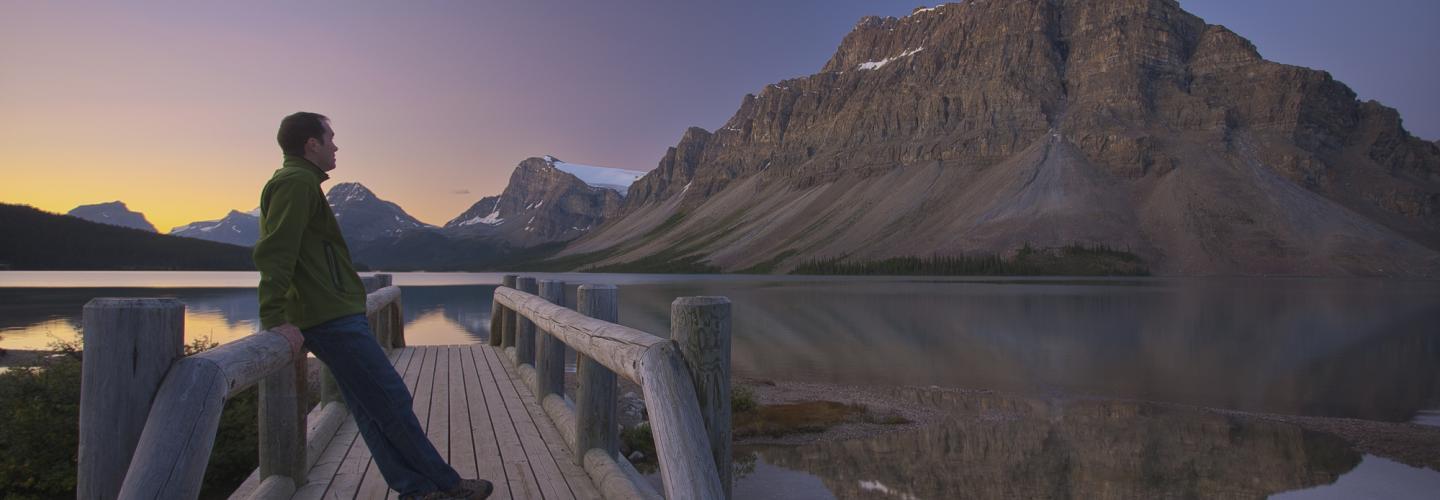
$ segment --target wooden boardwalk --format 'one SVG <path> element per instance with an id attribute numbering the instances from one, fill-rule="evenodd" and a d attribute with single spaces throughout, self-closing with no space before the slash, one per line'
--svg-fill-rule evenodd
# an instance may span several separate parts
<path id="1" fill-rule="evenodd" d="M 614 323 L 619 314 L 616 286 L 587 284 L 577 287 L 577 310 L 561 305 L 563 282 L 507 275 L 493 297 L 491 345 L 405 347 L 401 289 L 379 274 L 367 286 L 366 313 L 377 338 L 414 397 L 413 408 L 429 440 L 462 476 L 489 479 L 497 484 L 496 498 L 553 499 L 662 499 L 654 485 L 619 454 L 614 413 L 617 378 L 640 385 L 646 399 L 666 402 L 649 409 L 665 497 L 704 500 L 728 499 L 730 460 L 729 366 L 730 302 L 723 297 L 681 297 L 672 303 L 672 329 L 667 338 Z M 264 330 L 197 354 L 183 357 L 183 305 L 175 300 L 139 299 L 94 299 L 85 306 L 85 345 L 96 348 L 87 355 L 82 394 L 77 496 L 84 498 L 198 498 L 226 401 L 253 386 L 259 390 L 259 467 L 230 498 L 380 499 L 393 497 L 322 365 L 320 404 L 307 414 L 301 407 L 307 388 L 306 360 L 291 353 L 289 341 L 277 331 Z M 564 345 L 577 350 L 577 402 L 564 397 Z M 137 378 L 140 364 L 161 377 Z M 120 349 L 99 341 L 114 338 Z"/>
<path id="2" fill-rule="evenodd" d="M 463 477 L 480 477 L 496 483 L 495 499 L 597 499 L 602 497 L 588 475 L 571 457 L 557 428 L 552 424 L 511 365 L 496 349 L 483 345 L 423 346 L 394 349 L 390 358 L 414 396 L 414 411 L 435 447 Z M 317 459 L 304 484 L 296 491 L 295 499 L 371 499 L 396 498 L 398 494 L 388 489 L 352 419 L 348 418 Z"/>

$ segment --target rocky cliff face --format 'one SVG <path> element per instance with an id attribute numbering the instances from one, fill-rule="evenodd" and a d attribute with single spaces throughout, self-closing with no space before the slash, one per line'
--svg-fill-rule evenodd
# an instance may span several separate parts
<path id="1" fill-rule="evenodd" d="M 142 213 L 132 211 L 121 201 L 78 206 L 67 213 L 67 215 L 98 223 L 141 230 L 146 232 L 157 233 L 156 229 L 145 217 Z"/>
<path id="2" fill-rule="evenodd" d="M 396 204 L 382 199 L 361 184 L 357 183 L 341 183 L 332 187 L 326 195 L 347 242 L 353 247 L 355 242 L 359 242 L 400 236 L 404 234 L 433 227 L 412 217 Z"/>
<path id="3" fill-rule="evenodd" d="M 259 231 L 258 208 L 256 212 L 248 213 L 232 210 L 224 218 L 217 220 L 195 222 L 172 229 L 169 234 L 179 236 L 219 242 L 242 246 L 251 247 L 258 241 Z"/>
<path id="4" fill-rule="evenodd" d="M 602 255 L 595 264 L 620 263 L 661 255 L 737 270 L 770 261 L 779 272 L 811 258 L 879 259 L 889 257 L 1011 252 L 1023 245 L 1101 244 L 1138 253 L 1160 274 L 1440 275 L 1440 147 L 1406 133 L 1395 110 L 1356 99 L 1354 92 L 1322 71 L 1268 62 L 1241 36 L 1183 11 L 1174 0 L 984 0 L 920 9 L 906 18 L 862 18 L 818 74 L 775 83 L 743 99 L 736 114 L 718 131 L 690 128 L 651 173 L 631 186 L 621 217 L 566 249 L 565 254 Z"/>
<path id="5" fill-rule="evenodd" d="M 485 197 L 458 216 L 445 224 L 445 233 L 455 236 L 492 239 L 513 248 L 531 247 L 542 244 L 572 240 L 599 226 L 605 219 L 618 213 L 622 197 L 616 190 L 590 185 L 574 175 L 556 167 L 558 159 L 533 157 L 521 162 L 513 172 L 508 184 L 500 195 Z"/>

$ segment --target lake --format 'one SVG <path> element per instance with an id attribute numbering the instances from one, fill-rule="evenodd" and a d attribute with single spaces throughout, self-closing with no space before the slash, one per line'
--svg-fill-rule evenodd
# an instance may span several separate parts
<path id="1" fill-rule="evenodd" d="M 896 386 L 932 386 L 998 390 L 1043 398 L 1081 396 L 1169 402 L 1250 411 L 1433 424 L 1440 401 L 1440 282 L 1350 279 L 1253 278 L 1085 278 L 815 277 L 722 275 L 540 274 L 536 277 L 566 280 L 572 306 L 575 284 L 604 283 L 620 285 L 620 323 L 660 335 L 668 331 L 669 303 L 677 296 L 724 295 L 733 301 L 733 367 L 736 375 L 750 378 Z M 0 349 L 39 349 L 53 341 L 77 339 L 83 303 L 97 296 L 174 297 L 187 304 L 186 335 L 222 342 L 253 332 L 256 327 L 255 272 L 0 272 Z M 394 281 L 404 288 L 406 338 L 413 345 L 481 342 L 488 337 L 490 298 L 500 273 L 398 273 Z M 826 483 L 826 473 L 854 479 L 856 472 L 827 469 L 819 462 L 791 456 L 808 448 L 746 451 L 742 458 L 756 464 L 747 484 L 760 484 L 779 469 L 814 484 L 813 494 L 934 497 L 933 490 L 902 489 L 903 477 L 879 477 L 867 485 Z M 934 429 L 852 446 L 872 448 L 896 441 L 922 443 L 983 433 L 1032 432 L 1037 426 L 1023 423 L 1001 428 Z M 1390 470 L 1382 458 L 1355 456 L 1335 478 L 1371 469 Z M 1037 417 L 1062 437 L 1082 430 Z M 1090 422 L 1115 437 L 1127 424 Z M 1279 480 L 1273 484 L 1302 488 L 1333 483 Z M 937 468 L 975 457 L 940 457 Z M 835 460 L 839 451 L 817 447 L 815 453 Z M 935 475 L 916 466 L 911 477 Z M 1230 461 L 1259 456 L 1240 451 Z M 1260 429 L 1268 435 L 1290 431 Z"/>

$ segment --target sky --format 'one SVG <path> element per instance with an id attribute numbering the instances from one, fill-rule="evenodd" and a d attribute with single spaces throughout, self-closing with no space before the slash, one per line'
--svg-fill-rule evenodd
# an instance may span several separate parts
<path id="1" fill-rule="evenodd" d="M 508 1 L 101 2 L 0 0 L 0 200 L 63 213 L 78 205 L 121 200 L 162 230 L 258 207 L 258 192 L 281 160 L 274 134 L 280 118 L 300 109 L 329 115 L 340 151 L 332 182 L 360 182 L 425 222 L 443 224 L 486 195 L 498 194 L 520 160 L 548 154 L 570 162 L 650 171 L 690 125 L 715 130 L 735 112 L 742 97 L 776 81 L 816 73 L 862 15 L 904 16 L 920 3 L 882 0 L 636 1 Z M 1440 140 L 1440 0 L 1181 0 L 1182 8 L 1251 39 L 1267 59 L 1326 70 L 1360 94 L 1398 109 L 1407 129 L 1426 140 Z"/>

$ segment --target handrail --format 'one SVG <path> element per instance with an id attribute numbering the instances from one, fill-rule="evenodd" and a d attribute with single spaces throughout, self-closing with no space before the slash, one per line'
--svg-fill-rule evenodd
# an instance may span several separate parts
<path id="1" fill-rule="evenodd" d="M 528 321 L 538 333 L 530 339 L 520 336 L 519 342 L 533 342 L 542 346 L 552 338 L 572 347 L 580 357 L 582 373 L 588 359 L 641 386 L 646 401 L 652 402 L 649 411 L 666 498 L 728 499 L 728 473 L 721 474 L 712 446 L 729 454 L 729 391 L 720 398 L 725 405 L 723 422 L 707 422 L 690 369 L 677 342 L 611 322 L 617 318 L 596 319 L 560 305 L 563 282 L 541 282 L 539 289 L 543 297 L 505 286 L 496 287 L 492 314 L 505 314 L 506 320 L 492 323 L 506 329 L 496 333 L 505 337 L 502 346 L 515 336 L 511 329 Z M 572 405 L 553 389 L 553 375 L 534 374 L 536 368 L 517 355 L 513 361 L 549 416 L 590 475 L 608 493 L 615 490 L 617 496 L 652 496 L 645 485 L 619 485 L 612 489 L 606 485 L 621 475 L 634 474 L 622 457 L 617 461 L 595 442 L 603 439 L 583 437 L 585 423 L 580 422 Z M 535 363 L 543 369 L 554 369 L 552 349 L 543 348 L 530 350 L 542 357 Z M 728 314 L 725 319 L 724 387 L 728 388 Z M 579 398 L 584 401 L 588 390 L 604 390 L 586 386 L 583 372 Z M 723 433 L 707 433 L 707 425 L 725 427 Z M 723 436 L 724 444 L 711 442 L 716 435 Z M 615 287 L 608 287 L 613 304 Z M 722 465 L 728 470 L 730 464 L 727 456 Z M 518 321 L 507 319 L 512 310 Z M 583 286 L 580 292 L 582 303 L 586 292 Z M 728 312 L 728 299 L 714 298 L 723 301 Z M 613 406 L 613 388 L 608 393 Z M 677 299 L 677 306 L 688 299 Z M 525 346 L 517 345 L 516 354 Z"/>
<path id="2" fill-rule="evenodd" d="M 662 344 L 669 344 L 668 340 L 633 328 L 588 317 L 570 309 L 557 305 L 538 296 L 510 288 L 500 287 L 494 292 L 497 302 L 533 322 L 537 328 L 557 337 L 568 346 L 600 363 L 638 385 L 643 385 L 644 373 L 640 368 L 641 361 L 649 349 Z"/>
<path id="3" fill-rule="evenodd" d="M 83 488 L 77 493 L 83 498 L 197 498 L 218 428 L 222 409 L 229 398 L 257 383 L 261 385 L 261 479 L 266 485 L 263 491 L 294 491 L 314 457 L 307 461 L 305 412 L 298 407 L 304 399 L 305 376 L 304 359 L 294 358 L 287 338 L 268 329 L 192 356 L 176 358 L 159 383 L 118 491 L 88 491 Z M 400 288 L 389 285 L 367 295 L 366 315 L 385 314 L 399 319 Z M 87 466 L 87 450 L 81 448 L 80 469 L 96 476 L 114 475 L 117 471 L 94 470 L 97 466 Z M 102 408 L 90 418 L 81 420 L 91 425 L 106 420 Z M 87 357 L 131 354 L 98 351 L 87 353 Z"/>

